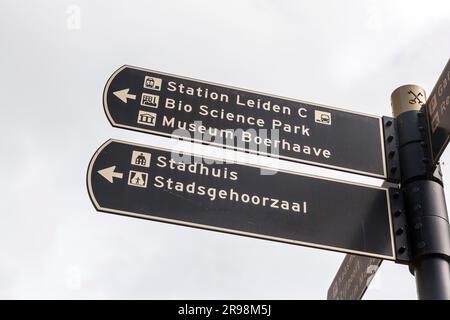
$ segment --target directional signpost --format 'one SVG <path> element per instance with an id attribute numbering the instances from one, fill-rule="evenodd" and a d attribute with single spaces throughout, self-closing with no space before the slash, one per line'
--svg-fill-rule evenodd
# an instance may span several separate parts
<path id="1" fill-rule="evenodd" d="M 383 260 L 376 258 L 352 255 L 348 254 L 344 259 L 328 291 L 327 296 L 327 300 L 360 300 L 363 296 L 377 271 Z"/>
<path id="2" fill-rule="evenodd" d="M 439 170 L 435 171 L 434 166 L 430 166 L 430 155 L 428 150 L 432 149 L 433 160 L 436 164 L 437 157 L 446 143 L 442 138 L 444 131 L 439 133 L 438 127 L 444 128 L 448 120 L 440 117 L 447 116 L 442 104 L 448 98 L 443 98 L 444 89 L 432 92 L 429 108 L 432 112 L 426 118 L 424 104 L 425 91 L 417 85 L 405 85 L 396 89 L 391 95 L 391 103 L 396 125 L 399 160 L 401 164 L 401 174 L 400 185 L 405 201 L 405 214 L 400 213 L 398 217 L 405 215 L 408 222 L 405 226 L 397 229 L 396 234 L 408 233 L 408 241 L 405 245 L 405 251 L 409 246 L 411 253 L 410 269 L 415 277 L 419 299 L 450 299 L 450 230 L 442 179 Z M 431 134 L 424 128 L 428 126 L 425 118 L 431 119 Z M 432 107 L 435 99 L 436 106 Z M 436 116 L 439 120 L 433 120 Z"/>
<path id="3" fill-rule="evenodd" d="M 107 117 L 113 126 L 170 137 L 182 138 L 194 142 L 202 143 L 294 161 L 381 178 L 387 178 L 381 118 L 325 106 L 187 78 L 129 66 L 123 66 L 112 75 L 106 85 L 103 98 L 104 107 Z"/>
<path id="4" fill-rule="evenodd" d="M 400 188 L 376 187 L 264 167 L 191 154 L 110 139 L 100 147 L 92 158 L 88 168 L 87 183 L 90 198 L 98 211 L 141 218 L 239 235 L 348 253 L 328 292 L 328 299 L 361 299 L 382 260 L 390 260 L 409 265 L 415 276 L 419 299 L 450 299 L 450 231 L 441 177 L 432 171 L 450 139 L 450 65 L 449 61 L 424 107 L 425 91 L 417 85 L 402 85 L 391 94 L 391 101 L 394 118 L 370 116 L 349 111 L 129 66 L 120 67 L 109 79 L 103 93 L 104 111 L 113 126 L 169 137 L 365 175 L 398 183 Z"/>
<path id="5" fill-rule="evenodd" d="M 430 141 L 432 162 L 435 166 L 440 156 L 446 147 L 450 139 L 450 60 L 449 60 L 437 83 L 431 93 L 427 102 L 427 110 L 429 125 L 429 135 Z"/>
<path id="6" fill-rule="evenodd" d="M 112 213 L 259 238 L 392 260 L 396 258 L 395 254 L 389 189 L 362 185 L 284 171 L 277 171 L 270 175 L 261 175 L 261 169 L 271 172 L 270 168 L 238 163 L 225 163 L 221 160 L 206 157 L 200 158 L 191 154 L 180 154 L 169 150 L 113 140 L 108 140 L 95 154 L 90 163 L 87 176 L 89 195 L 97 210 Z"/>

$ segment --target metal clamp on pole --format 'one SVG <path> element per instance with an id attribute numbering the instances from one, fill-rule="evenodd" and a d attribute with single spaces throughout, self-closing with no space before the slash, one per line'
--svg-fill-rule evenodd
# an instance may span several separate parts
<path id="1" fill-rule="evenodd" d="M 391 94 L 391 99 L 393 114 L 396 119 L 396 127 L 398 135 L 398 148 L 401 171 L 401 187 L 405 200 L 405 207 L 408 227 L 409 249 L 412 255 L 411 271 L 415 276 L 418 295 L 419 299 L 450 299 L 450 230 L 440 170 L 439 166 L 435 172 L 430 172 L 429 150 L 426 126 L 424 105 L 426 100 L 425 92 L 421 87 L 414 85 L 406 85 L 398 88 Z"/>

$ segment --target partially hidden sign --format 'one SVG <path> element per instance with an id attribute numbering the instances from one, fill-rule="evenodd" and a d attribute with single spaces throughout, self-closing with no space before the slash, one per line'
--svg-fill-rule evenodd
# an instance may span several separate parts
<path id="1" fill-rule="evenodd" d="M 348 254 L 344 259 L 327 293 L 327 300 L 358 300 L 362 299 L 372 280 L 379 268 L 383 260 L 378 258 L 359 256 Z"/>
<path id="2" fill-rule="evenodd" d="M 430 95 L 427 101 L 427 110 L 429 125 L 429 133 L 433 165 L 436 164 L 447 145 L 450 139 L 450 60 L 449 60 Z"/>
<path id="3" fill-rule="evenodd" d="M 180 138 L 194 142 L 206 144 L 309 164 L 380 178 L 387 178 L 381 118 L 317 104 L 256 92 L 129 66 L 123 66 L 112 75 L 106 84 L 103 97 L 104 109 L 109 120 L 113 126 L 169 137 Z"/>
<path id="4" fill-rule="evenodd" d="M 390 199 L 387 188 L 351 183 L 242 163 L 224 163 L 223 160 L 186 153 L 181 154 L 175 151 L 114 140 L 109 140 L 100 147 L 94 155 L 88 167 L 87 184 L 90 197 L 96 209 L 100 211 L 234 234 L 386 259 L 395 260 L 395 254 L 392 228 Z"/>

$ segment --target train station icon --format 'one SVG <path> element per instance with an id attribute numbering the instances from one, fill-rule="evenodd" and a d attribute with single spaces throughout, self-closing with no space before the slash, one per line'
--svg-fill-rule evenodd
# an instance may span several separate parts
<path id="1" fill-rule="evenodd" d="M 132 152 L 131 163 L 132 165 L 146 167 L 150 167 L 151 154 L 149 153 L 138 151 L 134 151 Z"/>
<path id="2" fill-rule="evenodd" d="M 146 89 L 157 90 L 155 91 L 160 91 L 162 86 L 162 79 L 154 77 L 149 76 L 145 76 L 144 83 L 143 87 Z"/>
<path id="3" fill-rule="evenodd" d="M 138 187 L 145 188 L 147 187 L 148 175 L 147 173 L 131 170 L 130 171 L 128 177 L 128 185 Z"/>

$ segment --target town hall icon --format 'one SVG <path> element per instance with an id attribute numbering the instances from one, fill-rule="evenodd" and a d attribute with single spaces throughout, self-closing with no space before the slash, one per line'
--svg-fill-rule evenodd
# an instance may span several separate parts
<path id="1" fill-rule="evenodd" d="M 150 167 L 151 155 L 152 154 L 144 152 L 138 151 L 134 151 L 132 152 L 131 163 L 132 165 L 144 167 Z"/>

